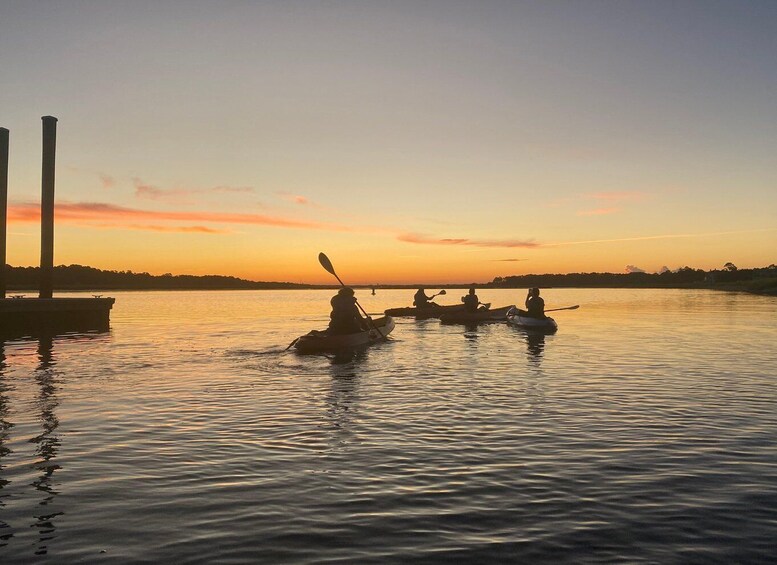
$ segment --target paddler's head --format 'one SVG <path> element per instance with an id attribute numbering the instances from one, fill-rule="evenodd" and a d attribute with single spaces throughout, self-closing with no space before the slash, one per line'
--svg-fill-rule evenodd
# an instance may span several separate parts
<path id="1" fill-rule="evenodd" d="M 475 288 L 474 286 L 469 289 L 469 293 L 470 295 L 474 295 L 475 293 Z"/>
<path id="2" fill-rule="evenodd" d="M 342 287 L 338 292 L 339 295 L 346 296 L 354 296 L 354 291 L 352 288 L 348 287 Z"/>

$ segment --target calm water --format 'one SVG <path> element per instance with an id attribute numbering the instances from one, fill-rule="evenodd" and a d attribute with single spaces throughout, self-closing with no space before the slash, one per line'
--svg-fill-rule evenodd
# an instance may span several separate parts
<path id="1" fill-rule="evenodd" d="M 347 360 L 282 351 L 299 334 L 326 325 L 329 291 L 117 293 L 110 334 L 5 344 L 0 359 L 0 562 L 30 562 L 43 555 L 51 562 L 142 562 L 391 563 L 769 562 L 777 559 L 777 298 L 705 291 L 545 290 L 547 308 L 581 304 L 580 310 L 555 313 L 559 333 L 539 339 L 503 324 L 470 328 L 399 318 L 393 338 Z M 379 291 L 375 297 L 358 292 L 368 312 L 409 304 L 413 291 Z M 479 291 L 481 298 L 498 306 L 523 300 L 523 291 Z M 452 291 L 442 302 L 456 302 L 460 292 Z"/>

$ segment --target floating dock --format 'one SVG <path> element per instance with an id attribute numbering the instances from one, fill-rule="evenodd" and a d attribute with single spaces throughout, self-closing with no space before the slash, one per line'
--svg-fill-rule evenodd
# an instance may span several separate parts
<path id="1" fill-rule="evenodd" d="M 115 301 L 115 298 L 0 298 L 0 338 L 10 338 L 48 334 L 58 334 L 72 332 L 95 331 L 108 331 L 110 323 L 110 311 Z"/>
<path id="2" fill-rule="evenodd" d="M 9 132 L 6 128 L 0 128 L 0 338 L 13 338 L 31 335 L 52 335 L 73 332 L 96 331 L 109 331 L 110 312 L 116 299 L 99 297 L 89 298 L 53 298 L 54 244 L 54 203 L 56 136 L 57 118 L 50 116 L 42 116 L 43 138 L 42 148 L 41 251 L 39 298 L 6 297 L 6 280 L 5 276 L 6 256 Z"/>

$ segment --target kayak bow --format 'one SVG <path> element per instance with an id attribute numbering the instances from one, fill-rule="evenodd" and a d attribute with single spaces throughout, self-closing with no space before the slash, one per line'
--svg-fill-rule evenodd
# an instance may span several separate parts
<path id="1" fill-rule="evenodd" d="M 509 324 L 527 330 L 546 333 L 553 333 L 557 331 L 558 326 L 554 319 L 550 317 L 540 318 L 535 318 L 527 316 L 521 314 L 522 310 L 514 309 L 507 313 L 507 320 Z"/>

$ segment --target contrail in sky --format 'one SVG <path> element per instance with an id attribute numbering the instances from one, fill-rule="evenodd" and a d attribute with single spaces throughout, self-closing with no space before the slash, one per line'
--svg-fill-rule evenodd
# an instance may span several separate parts
<path id="1" fill-rule="evenodd" d="M 745 230 L 741 230 L 701 233 L 669 234 L 608 239 L 574 241 L 550 243 L 538 244 L 542 247 L 550 247 L 576 245 L 619 242 L 667 239 L 682 238 L 691 238 L 750 233 L 770 231 L 777 231 L 777 227 L 763 228 Z"/>

